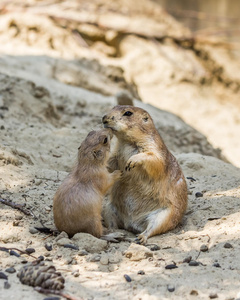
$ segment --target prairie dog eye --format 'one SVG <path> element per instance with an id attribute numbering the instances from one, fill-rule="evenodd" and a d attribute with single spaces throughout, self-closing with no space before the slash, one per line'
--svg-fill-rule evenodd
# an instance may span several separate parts
<path id="1" fill-rule="evenodd" d="M 103 144 L 106 144 L 108 142 L 108 138 L 106 137 L 103 142 Z"/>
<path id="2" fill-rule="evenodd" d="M 127 111 L 122 115 L 125 116 L 131 116 L 133 113 L 131 111 Z"/>

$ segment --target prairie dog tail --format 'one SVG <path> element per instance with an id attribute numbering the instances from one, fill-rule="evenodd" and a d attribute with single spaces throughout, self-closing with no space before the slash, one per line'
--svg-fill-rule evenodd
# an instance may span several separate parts
<path id="1" fill-rule="evenodd" d="M 139 240 L 141 244 L 145 244 L 148 238 L 152 236 L 160 234 L 172 229 L 175 228 L 177 222 L 176 217 L 174 219 L 174 209 L 173 207 L 169 207 L 167 208 L 161 208 L 157 210 L 150 213 L 147 218 L 148 220 L 148 224 L 146 230 L 143 231 L 138 237 Z"/>

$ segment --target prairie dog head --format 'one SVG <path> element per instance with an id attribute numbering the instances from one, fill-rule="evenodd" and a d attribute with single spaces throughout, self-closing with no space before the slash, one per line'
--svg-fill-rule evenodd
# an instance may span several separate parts
<path id="1" fill-rule="evenodd" d="M 103 123 L 105 128 L 111 128 L 116 136 L 124 138 L 124 137 L 128 137 L 134 140 L 135 136 L 138 140 L 140 137 L 140 135 L 146 134 L 150 134 L 155 127 L 152 119 L 148 112 L 140 108 L 126 105 L 119 105 L 114 107 L 111 111 L 102 118 Z"/>
<path id="2" fill-rule="evenodd" d="M 78 161 L 81 162 L 89 162 L 93 164 L 95 163 L 98 164 L 105 164 L 109 158 L 110 153 L 110 142 L 112 138 L 113 135 L 111 130 L 109 129 L 101 129 L 103 130 L 93 131 L 89 132 L 89 133 L 78 149 Z"/>

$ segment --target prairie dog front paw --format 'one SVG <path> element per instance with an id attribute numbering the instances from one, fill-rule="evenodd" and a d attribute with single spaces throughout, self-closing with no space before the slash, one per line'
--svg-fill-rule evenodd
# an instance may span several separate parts
<path id="1" fill-rule="evenodd" d="M 122 171 L 118 170 L 116 170 L 111 174 L 114 179 L 115 180 L 119 179 L 122 175 Z"/>
<path id="2" fill-rule="evenodd" d="M 141 165 L 142 164 L 142 160 L 140 155 L 132 155 L 134 156 L 130 157 L 126 164 L 125 171 L 129 171 L 136 167 L 137 165 Z"/>

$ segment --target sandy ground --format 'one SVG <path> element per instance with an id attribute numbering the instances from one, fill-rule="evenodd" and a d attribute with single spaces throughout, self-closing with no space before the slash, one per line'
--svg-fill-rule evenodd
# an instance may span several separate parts
<path id="1" fill-rule="evenodd" d="M 34 257 L 44 256 L 47 264 L 53 264 L 62 274 L 66 281 L 64 291 L 80 299 L 202 299 L 217 298 L 227 300 L 240 298 L 240 265 L 239 254 L 240 242 L 239 225 L 240 171 L 240 139 L 239 96 L 240 82 L 239 63 L 225 47 L 196 42 L 193 47 L 176 44 L 178 38 L 191 36 L 190 32 L 179 24 L 159 7 L 147 1 L 140 1 L 136 8 L 133 1 L 82 1 L 30 1 L 16 1 L 0 6 L 0 178 L 0 197 L 23 205 L 32 213 L 28 215 L 0 203 L 0 246 L 20 249 L 35 248 Z M 101 116 L 118 103 L 115 94 L 120 91 L 128 92 L 135 105 L 148 110 L 167 145 L 176 156 L 187 178 L 189 193 L 189 205 L 182 224 L 171 232 L 150 238 L 147 246 L 135 245 L 133 233 L 125 232 L 127 240 L 116 243 L 108 243 L 80 233 L 70 240 L 63 232 L 60 236 L 46 235 L 35 230 L 35 226 L 54 228 L 52 210 L 52 200 L 56 190 L 75 162 L 78 146 L 90 130 L 101 127 Z M 43 299 L 48 296 L 40 294 L 31 287 L 21 283 L 16 275 L 25 262 L 35 260 L 23 253 L 20 258 L 0 250 L 0 271 L 8 276 L 8 286 L 5 279 L 0 279 L 0 299 Z M 190 256 L 198 265 L 193 266 L 183 260 Z M 79 250 L 64 248 L 65 243 L 78 246 Z M 169 38 L 158 41 L 159 32 Z M 168 264 L 176 264 L 177 268 L 165 269 Z M 133 280 L 128 283 L 123 276 L 127 274 Z M 51 252 L 46 249 L 46 243 L 53 246 Z M 9 273 L 8 267 L 13 267 L 17 272 Z"/>

